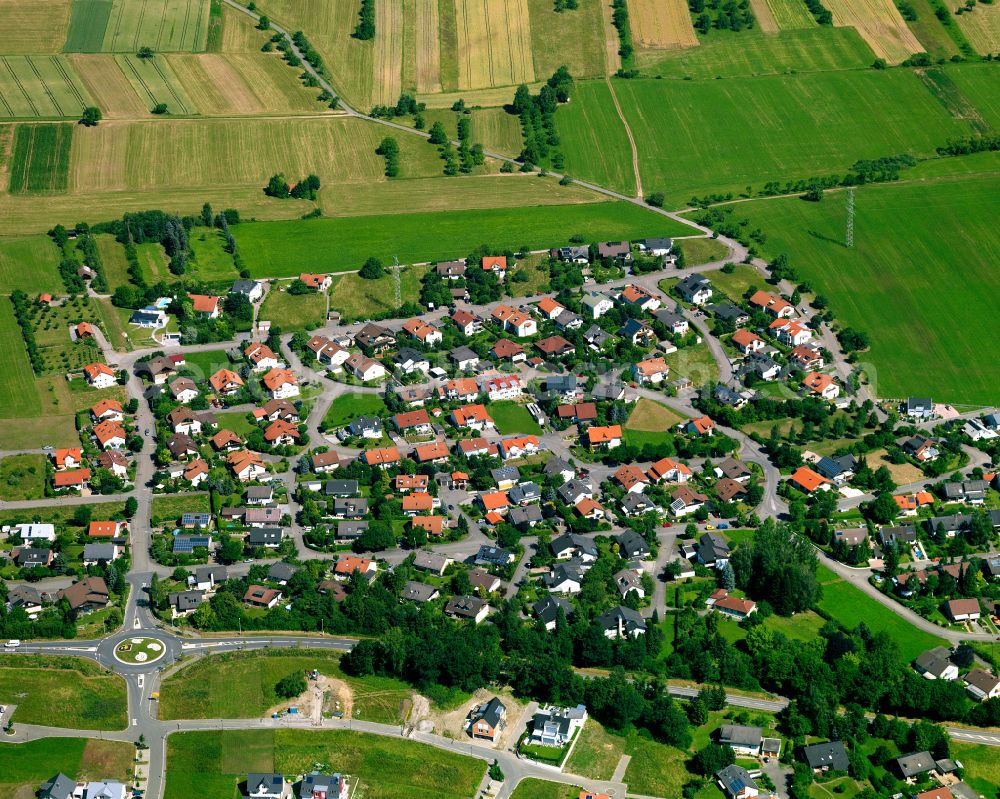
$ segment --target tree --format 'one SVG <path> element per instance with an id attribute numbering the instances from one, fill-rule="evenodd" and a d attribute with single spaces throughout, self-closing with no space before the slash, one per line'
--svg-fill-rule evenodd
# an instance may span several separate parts
<path id="1" fill-rule="evenodd" d="M 148 60 L 154 58 L 154 52 L 152 48 L 147 46 L 143 46 L 138 49 L 136 54 L 139 59 Z"/>
<path id="2" fill-rule="evenodd" d="M 135 497 L 129 496 L 126 500 L 124 507 L 125 516 L 130 519 L 134 516 L 138 509 L 138 503 Z"/>
<path id="3" fill-rule="evenodd" d="M 721 579 L 722 587 L 728 590 L 733 590 L 736 586 L 736 581 L 732 566 L 727 561 L 721 573 Z"/>
<path id="4" fill-rule="evenodd" d="M 290 188 L 283 174 L 278 173 L 271 176 L 264 190 L 265 195 L 281 199 L 287 199 L 290 195 Z"/>
<path id="5" fill-rule="evenodd" d="M 258 22 L 257 29 L 265 31 L 271 29 L 271 24 L 268 16 L 264 15 L 261 15 Z"/>
<path id="6" fill-rule="evenodd" d="M 294 672 L 280 679 L 275 687 L 275 691 L 278 696 L 286 699 L 290 699 L 298 696 L 305 692 L 307 688 L 307 684 L 305 678 L 301 672 Z"/>
<path id="7" fill-rule="evenodd" d="M 385 269 L 380 259 L 373 257 L 369 257 L 365 262 L 359 271 L 359 275 L 362 279 L 371 280 L 379 279 L 385 275 Z"/>
<path id="8" fill-rule="evenodd" d="M 443 125 L 439 120 L 431 126 L 429 133 L 429 142 L 436 145 L 442 145 L 448 142 L 448 137 Z"/>
<path id="9" fill-rule="evenodd" d="M 100 122 L 103 117 L 101 110 L 97 107 L 93 106 L 89 106 L 84 109 L 80 122 L 84 127 L 94 127 Z"/>
<path id="10" fill-rule="evenodd" d="M 159 102 L 154 105 L 150 112 L 156 115 L 162 115 L 168 113 L 168 108 L 167 104 L 163 102 Z"/>
<path id="11" fill-rule="evenodd" d="M 735 754 L 731 746 L 711 743 L 696 752 L 692 760 L 692 767 L 695 772 L 706 776 L 713 775 L 720 770 L 735 763 Z"/>

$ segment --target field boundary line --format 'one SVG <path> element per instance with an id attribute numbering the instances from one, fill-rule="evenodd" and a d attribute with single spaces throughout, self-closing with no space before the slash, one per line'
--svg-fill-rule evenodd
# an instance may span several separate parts
<path id="1" fill-rule="evenodd" d="M 127 55 L 121 56 L 128 68 L 136 79 L 140 86 L 145 92 L 151 102 L 155 103 L 156 99 L 143 78 L 138 72 L 135 66 L 132 62 L 130 56 Z"/>
<path id="2" fill-rule="evenodd" d="M 632 163 L 636 187 L 636 197 L 642 198 L 644 195 L 641 178 L 637 146 L 632 131 L 617 97 L 612 80 L 609 76 L 604 76 L 617 113 L 625 129 L 630 145 L 632 156 Z"/>
<path id="3" fill-rule="evenodd" d="M 55 55 L 51 55 L 51 61 L 57 71 L 61 74 L 74 95 L 80 103 L 81 107 L 86 106 L 86 101 L 80 91 L 80 88 L 70 75 L 66 68 L 64 61 Z"/>
<path id="4" fill-rule="evenodd" d="M 484 25 L 486 34 L 485 38 L 487 47 L 487 62 L 489 66 L 489 81 L 491 86 L 496 86 L 496 79 L 494 73 L 494 59 L 490 19 L 490 15 L 489 0 L 482 0 Z M 509 43 L 509 27 L 508 29 L 508 45 Z"/>
<path id="5" fill-rule="evenodd" d="M 26 91 L 22 83 L 14 71 L 7 57 L 4 57 L 2 60 L 8 71 L 16 86 L 21 92 L 36 117 L 40 117 L 38 110 L 29 94 Z"/>
<path id="6" fill-rule="evenodd" d="M 168 91 L 180 108 L 184 109 L 186 113 L 193 113 L 181 99 L 174 87 L 172 83 L 167 77 L 158 61 L 154 57 L 153 61 L 153 65 L 163 81 Z"/>
<path id="7" fill-rule="evenodd" d="M 26 56 L 25 61 L 38 80 L 46 94 L 47 94 L 54 108 L 58 113 L 59 116 L 66 116 L 66 115 L 48 84 L 38 70 L 31 56 Z"/>

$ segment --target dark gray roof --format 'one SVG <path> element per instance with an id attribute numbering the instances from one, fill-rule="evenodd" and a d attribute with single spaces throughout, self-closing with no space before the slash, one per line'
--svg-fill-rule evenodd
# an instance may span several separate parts
<path id="1" fill-rule="evenodd" d="M 542 471 L 547 475 L 552 475 L 560 473 L 564 471 L 575 471 L 575 469 L 565 460 L 558 456 L 554 456 L 547 461 Z"/>
<path id="2" fill-rule="evenodd" d="M 624 606 L 615 606 L 597 618 L 597 622 L 606 630 L 617 630 L 620 622 L 626 634 L 631 635 L 634 631 L 646 632 L 646 623 L 639 612 Z"/>
<path id="3" fill-rule="evenodd" d="M 174 537 L 172 551 L 175 553 L 191 553 L 195 548 L 200 547 L 208 548 L 211 543 L 211 536 L 207 535 L 178 535 Z"/>
<path id="4" fill-rule="evenodd" d="M 803 756 L 810 768 L 815 769 L 825 768 L 837 771 L 847 771 L 849 767 L 849 758 L 843 743 L 838 740 L 804 746 L 802 750 Z"/>
<path id="5" fill-rule="evenodd" d="M 566 600 L 559 597 L 548 595 L 539 600 L 533 605 L 532 610 L 536 617 L 546 624 L 553 622 L 557 619 L 558 609 L 561 608 L 567 620 L 572 617 L 574 610 L 573 606 Z"/>
<path id="6" fill-rule="evenodd" d="M 566 549 L 571 549 L 581 554 L 588 554 L 594 557 L 598 556 L 598 549 L 594 540 L 581 535 L 573 534 L 564 534 L 554 539 L 550 542 L 550 546 L 552 553 L 558 555 L 558 553 Z"/>
<path id="7" fill-rule="evenodd" d="M 543 577 L 543 584 L 549 588 L 553 588 L 565 581 L 574 581 L 578 583 L 583 579 L 583 573 L 582 564 L 576 560 L 570 560 L 565 562 L 559 563 L 553 566 L 549 574 Z"/>
<path id="8" fill-rule="evenodd" d="M 277 581 L 287 581 L 296 573 L 297 569 L 290 564 L 282 562 L 276 562 L 270 566 L 268 573 L 268 578 Z"/>
<path id="9" fill-rule="evenodd" d="M 519 484 L 508 491 L 508 497 L 510 501 L 520 504 L 520 503 L 531 502 L 541 498 L 541 490 L 536 483 L 530 481 Z"/>
<path id="10" fill-rule="evenodd" d="M 414 581 L 407 581 L 404 586 L 401 593 L 401 598 L 417 602 L 423 602 L 430 601 L 434 596 L 437 590 L 434 586 L 427 584 Z"/>
<path id="11" fill-rule="evenodd" d="M 86 561 L 111 561 L 115 556 L 116 545 L 108 543 L 89 543 L 84 546 L 83 559 Z"/>
<path id="12" fill-rule="evenodd" d="M 482 720 L 495 729 L 502 719 L 506 711 L 505 705 L 497 697 L 493 697 L 487 702 L 479 707 L 472 720 L 475 721 Z"/>
<path id="13" fill-rule="evenodd" d="M 485 563 L 491 565 L 506 565 L 510 562 L 511 554 L 509 550 L 489 545 L 482 545 L 477 554 L 475 561 L 477 563 Z"/>
<path id="14" fill-rule="evenodd" d="M 473 359 L 478 360 L 478 354 L 467 346 L 460 346 L 451 350 L 449 354 L 450 359 L 456 362 L 459 362 Z"/>
<path id="15" fill-rule="evenodd" d="M 231 293 L 235 293 L 249 295 L 258 285 L 257 281 L 246 279 L 242 279 L 234 281 L 234 282 L 231 288 Z"/>
<path id="16" fill-rule="evenodd" d="M 247 541 L 252 545 L 261 545 L 271 543 L 280 543 L 283 536 L 283 532 L 281 528 L 252 528 L 247 537 Z"/>
<path id="17" fill-rule="evenodd" d="M 180 592 L 173 592 L 168 595 L 169 604 L 175 607 L 178 612 L 184 612 L 196 609 L 204 600 L 204 595 L 202 591 L 194 590 Z"/>
<path id="18" fill-rule="evenodd" d="M 485 604 L 482 600 L 477 597 L 465 596 L 453 596 L 447 603 L 445 609 L 446 613 L 465 618 L 473 618 L 481 611 Z"/>
<path id="19" fill-rule="evenodd" d="M 676 288 L 683 296 L 690 296 L 700 289 L 705 288 L 711 289 L 711 284 L 709 280 L 700 274 L 691 274 L 686 277 L 677 284 Z"/>
<path id="20" fill-rule="evenodd" d="M 896 758 L 895 762 L 899 771 L 904 778 L 910 778 L 927 772 L 935 767 L 935 761 L 929 752 L 923 751 L 916 753 L 912 753 Z"/>
<path id="21" fill-rule="evenodd" d="M 248 793 L 259 792 L 262 787 L 270 792 L 279 793 L 282 791 L 284 784 L 284 776 L 280 774 L 270 773 L 249 773 L 247 779 L 247 787 Z"/>
<path id="22" fill-rule="evenodd" d="M 719 739 L 720 743 L 726 743 L 752 747 L 759 746 L 762 740 L 762 729 L 759 727 L 755 727 L 739 725 L 723 725 L 719 730 Z"/>
<path id="23" fill-rule="evenodd" d="M 357 494 L 359 489 L 359 484 L 357 480 L 341 479 L 331 479 L 326 482 L 324 490 L 326 494 L 332 496 L 352 496 Z"/>
<path id="24" fill-rule="evenodd" d="M 639 534 L 632 530 L 626 530 L 617 538 L 622 555 L 627 558 L 642 557 L 649 555 L 650 549 L 645 539 Z"/>
<path id="25" fill-rule="evenodd" d="M 830 479 L 834 479 L 847 472 L 852 472 L 856 466 L 857 462 L 855 457 L 850 454 L 839 456 L 830 456 L 822 457 L 816 465 L 816 471 L 824 477 Z"/>
<path id="26" fill-rule="evenodd" d="M 525 525 L 542 521 L 543 517 L 541 509 L 537 504 L 530 504 L 523 507 L 516 507 L 511 509 L 508 514 L 508 520 L 511 524 L 516 526 Z"/>
<path id="27" fill-rule="evenodd" d="M 728 321 L 735 321 L 739 319 L 748 317 L 750 315 L 741 308 L 729 301 L 711 305 L 709 308 L 715 317 Z"/>
<path id="28" fill-rule="evenodd" d="M 729 795 L 736 796 L 743 792 L 744 788 L 749 788 L 756 792 L 758 790 L 758 786 L 745 768 L 734 764 L 727 766 L 716 773 L 716 777 L 724 786 Z"/>
<path id="29" fill-rule="evenodd" d="M 76 787 L 76 782 L 64 774 L 59 773 L 42 783 L 41 790 L 39 795 L 40 799 L 71 799 L 73 793 Z"/>

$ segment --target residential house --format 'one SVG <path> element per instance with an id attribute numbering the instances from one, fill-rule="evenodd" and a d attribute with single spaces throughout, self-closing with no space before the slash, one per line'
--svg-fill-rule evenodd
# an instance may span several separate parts
<path id="1" fill-rule="evenodd" d="M 172 381 L 169 385 L 169 389 L 172 397 L 177 401 L 183 403 L 191 403 L 199 394 L 196 385 L 190 378 L 185 377 L 181 377 Z"/>
<path id="2" fill-rule="evenodd" d="M 760 790 L 757 784 L 746 769 L 733 763 L 716 772 L 717 783 L 729 799 L 750 799 L 759 795 Z"/>
<path id="3" fill-rule="evenodd" d="M 640 576 L 633 569 L 625 568 L 613 575 L 613 579 L 620 596 L 624 599 L 629 592 L 634 592 L 640 600 L 645 597 L 645 593 Z"/>
<path id="4" fill-rule="evenodd" d="M 597 320 L 607 313 L 614 307 L 614 303 L 610 298 L 603 294 L 594 292 L 588 292 L 583 297 L 581 301 L 581 306 L 586 314 L 593 320 Z"/>
<path id="5" fill-rule="evenodd" d="M 649 345 L 655 341 L 656 336 L 650 324 L 646 321 L 632 318 L 626 321 L 624 325 L 617 330 L 616 334 L 633 346 L 640 347 Z"/>
<path id="6" fill-rule="evenodd" d="M 279 368 L 272 368 L 261 380 L 273 399 L 287 399 L 299 396 L 300 390 L 294 373 L 291 369 Z"/>
<path id="7" fill-rule="evenodd" d="M 415 553 L 414 558 L 413 565 L 416 569 L 442 576 L 449 565 L 454 563 L 453 559 L 448 557 L 427 551 L 421 550 Z"/>
<path id="8" fill-rule="evenodd" d="M 332 284 L 332 278 L 330 275 L 306 273 L 301 273 L 298 279 L 308 287 L 317 291 L 326 291 Z"/>
<path id="9" fill-rule="evenodd" d="M 597 243 L 597 257 L 601 259 L 608 259 L 624 263 L 631 263 L 632 259 L 631 247 L 628 241 L 609 241 Z"/>
<path id="10" fill-rule="evenodd" d="M 741 327 L 751 320 L 749 314 L 742 308 L 729 301 L 725 301 L 717 304 L 709 305 L 708 310 L 712 313 L 713 317 L 727 323 L 731 324 L 735 327 Z"/>
<path id="11" fill-rule="evenodd" d="M 735 725 L 723 725 L 718 731 L 716 737 L 718 745 L 731 747 L 738 757 L 742 756 L 755 757 L 760 755 L 763 742 L 763 736 L 761 727 Z"/>
<path id="12" fill-rule="evenodd" d="M 218 394 L 227 396 L 232 395 L 240 391 L 244 385 L 243 379 L 237 373 L 225 368 L 219 370 L 209 377 L 209 382 L 214 391 Z"/>
<path id="13" fill-rule="evenodd" d="M 842 741 L 829 741 L 803 746 L 801 750 L 802 756 L 809 767 L 816 773 L 821 773 L 829 771 L 847 772 L 850 767 L 848 754 Z"/>
<path id="14" fill-rule="evenodd" d="M 166 326 L 169 318 L 167 314 L 164 310 L 150 306 L 133 311 L 129 318 L 129 324 L 142 328 L 151 329 L 161 328 Z"/>
<path id="15" fill-rule="evenodd" d="M 393 418 L 394 425 L 400 434 L 425 435 L 431 433 L 431 426 L 429 416 L 426 410 L 420 409 L 417 410 L 396 414 Z"/>
<path id="16" fill-rule="evenodd" d="M 463 278 L 466 272 L 466 265 L 464 261 L 458 261 L 440 262 L 435 265 L 435 270 L 437 274 L 443 278 L 450 280 L 457 280 Z"/>
<path id="17" fill-rule="evenodd" d="M 569 261 L 576 264 L 584 265 L 589 263 L 590 259 L 589 247 L 583 246 L 565 246 L 560 248 L 550 251 L 551 255 L 565 261 Z"/>
<path id="18" fill-rule="evenodd" d="M 350 355 L 344 363 L 347 370 L 357 379 L 363 382 L 368 382 L 380 379 L 386 376 L 386 371 L 384 366 L 380 362 L 359 353 L 355 353 Z"/>
<path id="19" fill-rule="evenodd" d="M 613 476 L 614 480 L 628 493 L 636 492 L 641 493 L 648 486 L 649 481 L 645 472 L 639 467 L 634 464 L 624 464 L 617 469 Z"/>
<path id="20" fill-rule="evenodd" d="M 777 379 L 780 375 L 782 371 L 782 367 L 771 357 L 763 353 L 751 353 L 744 360 L 742 365 L 744 372 L 753 374 L 765 381 L 771 381 Z"/>
<path id="21" fill-rule="evenodd" d="M 414 450 L 412 454 L 413 459 L 420 463 L 446 463 L 450 456 L 448 446 L 445 441 L 434 441 L 434 442 L 417 446 Z"/>
<path id="22" fill-rule="evenodd" d="M 686 485 L 681 485 L 670 495 L 672 499 L 670 506 L 671 513 L 676 516 L 686 516 L 699 510 L 708 500 L 708 496 L 695 491 Z"/>
<path id="23" fill-rule="evenodd" d="M 895 758 L 890 762 L 895 772 L 905 780 L 911 783 L 934 769 L 936 764 L 932 755 L 926 751 L 912 753 Z"/>
<path id="24" fill-rule="evenodd" d="M 554 299 L 549 297 L 545 297 L 538 302 L 536 307 L 540 316 L 545 319 L 551 321 L 556 319 L 566 308 L 560 303 Z"/>
<path id="25" fill-rule="evenodd" d="M 690 329 L 688 319 L 679 313 L 663 309 L 655 312 L 654 316 L 671 334 L 681 336 L 686 335 Z"/>
<path id="26" fill-rule="evenodd" d="M 226 461 L 234 476 L 242 482 L 249 482 L 263 478 L 267 473 L 266 467 L 259 454 L 244 449 L 226 454 Z"/>
<path id="27" fill-rule="evenodd" d="M 261 283 L 257 281 L 248 279 L 235 280 L 230 290 L 230 294 L 241 294 L 246 297 L 251 303 L 255 303 L 263 297 L 263 287 Z"/>
<path id="28" fill-rule="evenodd" d="M 931 398 L 908 397 L 903 404 L 902 411 L 905 416 L 915 419 L 926 419 L 931 417 L 934 413 L 934 406 Z"/>
<path id="29" fill-rule="evenodd" d="M 535 335 L 538 331 L 536 320 L 529 314 L 502 303 L 491 313 L 491 318 L 505 330 L 520 338 Z"/>
<path id="30" fill-rule="evenodd" d="M 539 441 L 537 437 L 533 435 L 525 435 L 501 440 L 500 445 L 500 451 L 501 455 L 504 460 L 530 456 L 536 454 L 539 450 Z"/>
<path id="31" fill-rule="evenodd" d="M 223 297 L 188 293 L 188 298 L 192 303 L 194 312 L 200 316 L 211 319 L 215 319 L 219 317 L 221 313 L 221 301 Z"/>
<path id="32" fill-rule="evenodd" d="M 813 333 L 809 328 L 795 321 L 788 319 L 778 319 L 769 325 L 768 329 L 780 342 L 788 346 L 795 347 L 805 344 L 812 339 Z"/>
<path id="33" fill-rule="evenodd" d="M 528 505 L 511 508 L 505 521 L 521 530 L 526 530 L 532 528 L 543 520 L 543 515 L 540 507 L 536 504 L 530 504 Z"/>
<path id="34" fill-rule="evenodd" d="M 585 433 L 586 443 L 590 448 L 601 447 L 607 449 L 614 449 L 621 445 L 623 436 L 622 427 L 619 425 L 611 425 L 609 426 L 597 426 L 589 427 Z"/>
<path id="35" fill-rule="evenodd" d="M 395 347 L 396 343 L 396 338 L 389 330 L 375 323 L 366 323 L 355 335 L 354 340 L 356 344 L 368 354 L 379 354 Z"/>
<path id="36" fill-rule="evenodd" d="M 519 398 L 522 394 L 522 384 L 520 378 L 515 375 L 508 375 L 489 378 L 483 381 L 480 388 L 485 391 L 490 401 L 494 401 L 511 400 Z"/>
<path id="37" fill-rule="evenodd" d="M 527 359 L 527 355 L 523 346 L 508 339 L 499 339 L 493 346 L 490 351 L 493 356 L 499 360 L 507 360 L 513 363 L 523 362 Z"/>
<path id="38" fill-rule="evenodd" d="M 717 589 L 705 603 L 713 610 L 740 621 L 752 615 L 756 610 L 756 603 L 751 600 L 743 599 L 731 595 L 724 589 Z"/>
<path id="39" fill-rule="evenodd" d="M 505 725 L 507 712 L 504 704 L 497 697 L 493 697 L 486 702 L 476 705 L 470 711 L 466 720 L 465 729 L 472 738 L 496 742 L 499 735 Z"/>
<path id="40" fill-rule="evenodd" d="M 572 740 L 578 730 L 583 727 L 588 716 L 585 706 L 581 704 L 573 708 L 550 706 L 541 707 L 532 717 L 531 724 L 530 743 L 556 747 L 563 747 Z"/>
<path id="41" fill-rule="evenodd" d="M 965 683 L 967 692 L 975 699 L 979 701 L 986 701 L 1000 696 L 1000 679 L 984 669 L 976 667 L 970 670 L 963 679 Z"/>
<path id="42" fill-rule="evenodd" d="M 647 474 L 653 482 L 673 482 L 684 483 L 690 480 L 692 476 L 692 472 L 687 465 L 673 460 L 669 458 L 663 458 L 652 464 L 647 471 Z"/>
<path id="43" fill-rule="evenodd" d="M 906 440 L 902 444 L 903 452 L 921 462 L 929 462 L 935 460 L 940 454 L 933 441 L 925 436 L 918 434 Z"/>
<path id="44" fill-rule="evenodd" d="M 666 379 L 669 373 L 669 366 L 663 357 L 654 357 L 632 365 L 631 369 L 633 377 L 640 385 L 651 384 L 655 385 L 660 383 Z"/>
<path id="45" fill-rule="evenodd" d="M 506 256 L 483 256 L 481 263 L 481 268 L 485 271 L 491 271 L 497 276 L 498 280 L 502 282 L 506 276 L 507 266 L 507 260 Z"/>
<path id="46" fill-rule="evenodd" d="M 304 775 L 299 787 L 299 799 L 347 799 L 350 792 L 346 776 L 339 774 L 327 775 L 312 771 L 312 773 Z"/>
<path id="47" fill-rule="evenodd" d="M 836 381 L 830 375 L 819 372 L 810 372 L 803 379 L 801 384 L 806 392 L 811 396 L 820 398 L 829 401 L 836 399 L 840 393 L 840 388 Z"/>
<path id="48" fill-rule="evenodd" d="M 653 313 L 661 307 L 662 303 L 659 298 L 641 286 L 635 285 L 627 285 L 617 296 L 617 300 L 621 303 L 648 312 Z"/>
<path id="49" fill-rule="evenodd" d="M 727 503 L 736 501 L 746 496 L 748 492 L 746 486 L 739 482 L 726 477 L 718 480 L 713 489 L 716 496 L 722 503 Z"/>
<path id="50" fill-rule="evenodd" d="M 536 618 L 541 621 L 547 631 L 555 630 L 560 610 L 567 621 L 572 618 L 574 611 L 572 604 L 560 597 L 547 595 L 532 605 L 532 611 Z"/>
<path id="51" fill-rule="evenodd" d="M 483 404 L 467 404 L 453 410 L 451 416 L 452 423 L 457 427 L 465 427 L 477 431 L 482 431 L 486 429 L 490 429 L 494 427 L 494 421 Z"/>
<path id="52" fill-rule="evenodd" d="M 78 470 L 63 471 L 57 472 L 54 476 L 53 481 L 53 485 L 56 490 L 81 489 L 89 483 L 91 477 L 91 473 L 89 469 L 76 469 Z"/>
<path id="53" fill-rule="evenodd" d="M 815 471 L 823 477 L 834 482 L 838 485 L 843 485 L 853 477 L 857 464 L 857 460 L 854 455 L 849 453 L 839 456 L 823 456 L 815 465 Z"/>
<path id="54" fill-rule="evenodd" d="M 542 583 L 547 590 L 554 593 L 574 594 L 580 592 L 584 573 L 583 564 L 576 559 L 554 565 L 549 573 L 542 578 Z"/>
<path id="55" fill-rule="evenodd" d="M 950 660 L 950 651 L 942 645 L 921 653 L 915 660 L 915 668 L 922 676 L 929 680 L 938 680 L 953 681 L 958 679 L 959 673 L 958 667 Z"/>
<path id="56" fill-rule="evenodd" d="M 511 563 L 515 559 L 515 555 L 508 550 L 498 547 L 490 545 L 481 545 L 479 550 L 474 560 L 474 564 L 495 567 L 503 567 Z"/>
<path id="57" fill-rule="evenodd" d="M 176 375 L 177 371 L 175 364 L 166 356 L 156 356 L 145 361 L 141 362 L 137 365 L 137 371 L 147 374 L 155 385 L 160 385 L 165 384 L 170 377 Z"/>
<path id="58" fill-rule="evenodd" d="M 81 613 L 86 613 L 102 609 L 110 603 L 110 596 L 108 588 L 103 578 L 95 576 L 89 576 L 60 591 L 56 595 L 57 600 L 66 599 L 71 609 Z"/>
<path id="59" fill-rule="evenodd" d="M 942 606 L 942 610 L 946 616 L 956 623 L 964 621 L 974 621 L 979 619 L 981 614 L 979 599 L 953 599 L 945 602 Z"/>
<path id="60" fill-rule="evenodd" d="M 288 799 L 290 792 L 283 775 L 272 773 L 268 774 L 250 773 L 247 778 L 247 799 Z"/>
<path id="61" fill-rule="evenodd" d="M 436 587 L 429 584 L 412 581 L 406 581 L 400 594 L 400 600 L 407 600 L 422 604 L 439 598 L 440 593 Z"/>
<path id="62" fill-rule="evenodd" d="M 750 297 L 748 301 L 750 305 L 754 310 L 761 311 L 771 316 L 779 319 L 784 318 L 788 318 L 796 316 L 796 312 L 794 306 L 775 293 L 759 290 Z"/>
<path id="63" fill-rule="evenodd" d="M 709 280 L 698 274 L 693 274 L 687 276 L 675 286 L 676 290 L 685 301 L 698 306 L 705 305 L 713 294 L 713 289 Z"/>
<path id="64" fill-rule="evenodd" d="M 831 482 L 810 468 L 805 466 L 801 466 L 789 478 L 789 482 L 806 494 L 810 494 L 819 489 L 828 489 Z"/>
<path id="65" fill-rule="evenodd" d="M 695 552 L 698 562 L 706 566 L 722 570 L 729 561 L 730 551 L 729 545 L 720 534 L 709 532 L 705 532 L 700 536 L 699 541 L 695 548 Z"/>
<path id="66" fill-rule="evenodd" d="M 591 563 L 597 560 L 599 551 L 593 539 L 577 534 L 564 534 L 550 541 L 550 548 L 554 557 L 559 560 L 573 558 L 583 563 Z"/>
<path id="67" fill-rule="evenodd" d="M 489 604 L 478 598 L 469 596 L 454 596 L 446 603 L 444 611 L 446 615 L 459 619 L 470 620 L 477 624 L 485 620 L 491 610 Z"/>
<path id="68" fill-rule="evenodd" d="M 95 388 L 100 389 L 109 388 L 115 385 L 117 381 L 115 373 L 107 364 L 97 362 L 88 364 L 83 367 L 84 376 L 88 384 Z"/>
<path id="69" fill-rule="evenodd" d="M 562 404 L 557 407 L 557 415 L 560 420 L 575 423 L 584 422 L 589 423 L 595 421 L 597 417 L 597 408 L 595 403 L 584 403 Z"/>
<path id="70" fill-rule="evenodd" d="M 121 553 L 117 544 L 113 543 L 89 543 L 84 546 L 82 558 L 83 558 L 83 565 L 87 567 L 104 563 L 109 563 L 117 559 Z"/>
<path id="71" fill-rule="evenodd" d="M 124 413 L 122 405 L 118 400 L 107 398 L 99 401 L 90 407 L 90 412 L 92 420 L 96 423 L 105 421 L 124 422 Z"/>
<path id="72" fill-rule="evenodd" d="M 649 557 L 651 553 L 649 546 L 644 537 L 636 532 L 631 530 L 626 530 L 617 537 L 617 542 L 619 545 L 619 552 L 622 557 L 631 560 L 640 560 Z"/>
<path id="73" fill-rule="evenodd" d="M 646 622 L 638 611 L 624 606 L 616 606 L 597 617 L 596 622 L 603 630 L 605 637 L 612 639 L 623 638 L 635 638 L 645 633 L 647 629 Z"/>
<path id="74" fill-rule="evenodd" d="M 281 362 L 271 348 L 264 343 L 252 342 L 243 350 L 244 357 L 249 361 L 254 372 L 263 372 L 281 366 Z"/>
<path id="75" fill-rule="evenodd" d="M 710 436 L 714 434 L 715 424 L 707 415 L 701 417 L 693 418 L 680 425 L 681 429 L 688 434 L 698 436 L 706 435 Z"/>
<path id="76" fill-rule="evenodd" d="M 412 338 L 427 346 L 434 346 L 442 342 L 443 335 L 439 329 L 433 325 L 417 317 L 410 319 L 404 323 L 402 329 L 406 333 Z"/>
<path id="77" fill-rule="evenodd" d="M 857 528 L 837 529 L 834 531 L 833 538 L 834 543 L 841 543 L 849 547 L 857 546 L 869 539 L 868 529 L 864 527 L 855 527 Z"/>
<path id="78" fill-rule="evenodd" d="M 558 335 L 553 335 L 535 342 L 534 346 L 544 358 L 560 358 L 575 353 L 575 346 L 566 339 Z"/>
<path id="79" fill-rule="evenodd" d="M 753 352 L 758 352 L 766 348 L 766 343 L 760 336 L 746 329 L 739 329 L 732 336 L 731 342 L 742 354 L 747 355 Z"/>
<path id="80" fill-rule="evenodd" d="M 789 354 L 789 358 L 793 365 L 803 370 L 810 371 L 814 371 L 820 369 L 824 366 L 824 359 L 821 353 L 816 349 L 809 346 L 803 345 L 793 348 Z"/>
<path id="81" fill-rule="evenodd" d="M 731 457 L 729 457 L 713 468 L 713 471 L 718 478 L 728 478 L 744 484 L 748 482 L 752 474 L 749 468 L 742 462 Z"/>
<path id="82" fill-rule="evenodd" d="M 966 480 L 962 481 L 945 483 L 943 488 L 946 500 L 950 502 L 961 501 L 973 505 L 984 505 L 989 485 L 986 480 Z"/>
<path id="83" fill-rule="evenodd" d="M 640 251 L 648 255 L 659 257 L 665 256 L 670 254 L 673 248 L 673 241 L 669 238 L 647 238 L 638 242 L 638 247 Z"/>

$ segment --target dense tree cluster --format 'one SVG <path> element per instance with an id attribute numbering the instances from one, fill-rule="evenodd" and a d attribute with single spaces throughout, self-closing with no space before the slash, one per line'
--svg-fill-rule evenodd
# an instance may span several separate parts
<path id="1" fill-rule="evenodd" d="M 566 67 L 562 65 L 540 90 L 538 95 L 532 95 L 526 84 L 518 86 L 511 109 L 520 117 L 524 145 L 519 158 L 527 166 L 547 164 L 558 170 L 564 167 L 563 155 L 558 148 L 560 141 L 556 130 L 554 116 L 559 104 L 567 102 L 573 89 L 573 79 Z"/>
<path id="2" fill-rule="evenodd" d="M 359 19 L 352 36 L 360 40 L 374 40 L 376 28 L 375 23 L 376 18 L 375 5 L 375 0 L 361 0 L 361 6 L 359 12 Z"/>
<path id="3" fill-rule="evenodd" d="M 753 28 L 755 24 L 755 19 L 749 5 L 749 0 L 688 0 L 689 9 L 695 17 L 694 26 L 703 36 L 713 29 L 738 31 Z"/>
<path id="4" fill-rule="evenodd" d="M 283 174 L 277 173 L 272 175 L 264 189 L 265 195 L 280 199 L 286 199 L 290 198 L 315 200 L 321 184 L 320 179 L 315 174 L 310 174 L 297 182 L 294 186 L 290 186 Z"/>
<path id="5" fill-rule="evenodd" d="M 399 173 L 399 148 L 397 140 L 392 137 L 385 137 L 374 151 L 385 159 L 385 175 L 388 177 L 397 177 Z"/>

